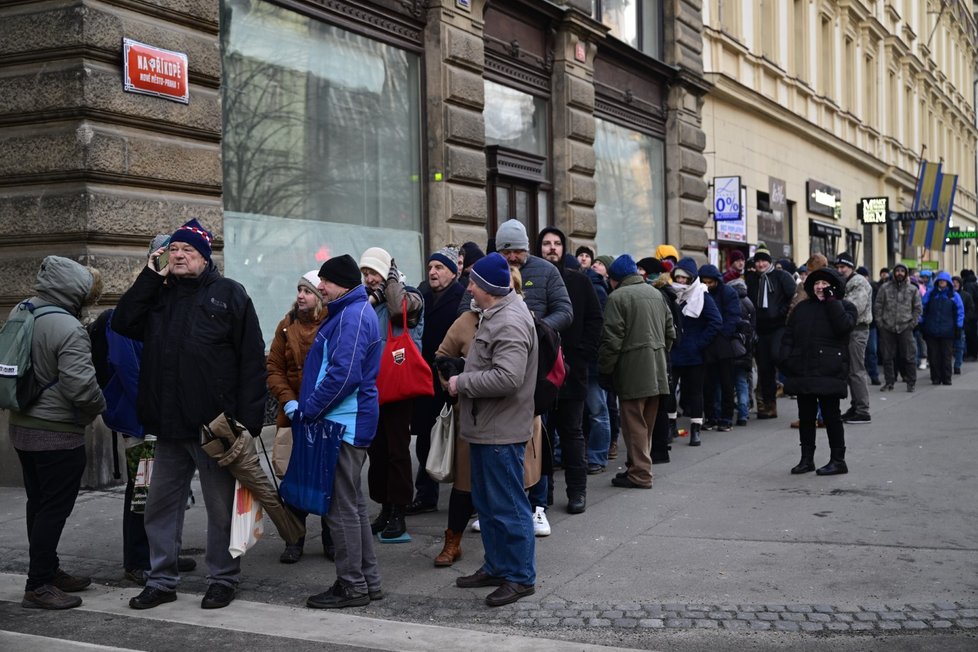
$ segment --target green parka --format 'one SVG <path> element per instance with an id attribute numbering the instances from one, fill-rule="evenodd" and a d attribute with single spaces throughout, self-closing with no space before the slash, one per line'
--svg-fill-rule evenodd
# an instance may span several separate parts
<path id="1" fill-rule="evenodd" d="M 639 274 L 625 277 L 609 297 L 605 307 L 604 324 L 598 358 L 599 373 L 612 378 L 614 388 L 621 400 L 632 400 L 667 394 L 670 392 L 667 369 L 667 356 L 676 337 L 675 327 L 670 309 L 660 291 L 645 282 Z"/>

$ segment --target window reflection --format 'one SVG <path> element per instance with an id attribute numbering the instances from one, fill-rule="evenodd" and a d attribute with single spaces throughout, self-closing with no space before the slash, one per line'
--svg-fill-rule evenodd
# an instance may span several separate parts
<path id="1" fill-rule="evenodd" d="M 547 109 L 546 100 L 484 79 L 485 104 L 483 112 L 487 145 L 497 145 L 545 156 L 547 152 Z"/>

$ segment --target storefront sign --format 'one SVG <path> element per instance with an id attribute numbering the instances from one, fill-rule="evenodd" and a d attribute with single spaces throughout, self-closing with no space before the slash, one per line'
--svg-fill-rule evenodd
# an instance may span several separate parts
<path id="1" fill-rule="evenodd" d="M 974 230 L 968 230 L 966 231 L 960 230 L 960 227 L 951 227 L 946 237 L 950 240 L 978 239 L 978 231 Z"/>
<path id="2" fill-rule="evenodd" d="M 813 180 L 809 180 L 806 184 L 807 200 L 807 208 L 808 212 L 836 219 L 841 219 L 841 191 L 837 189 Z"/>
<path id="3" fill-rule="evenodd" d="M 149 95 L 189 104 L 188 58 L 186 54 L 157 48 L 128 39 L 123 39 L 124 91 Z"/>
<path id="4" fill-rule="evenodd" d="M 746 219 L 740 220 L 715 222 L 717 240 L 730 242 L 747 243 L 747 234 Z M 746 189 L 741 188 L 741 206 L 746 206 L 746 202 L 747 198 Z"/>
<path id="5" fill-rule="evenodd" d="M 457 7 L 466 11 L 471 11 L 471 3 L 470 5 L 471 0 L 456 0 L 456 5 Z"/>
<path id="6" fill-rule="evenodd" d="M 714 218 L 715 222 L 742 220 L 743 214 L 740 198 L 741 181 L 739 176 L 731 177 L 714 177 Z"/>
<path id="7" fill-rule="evenodd" d="M 899 222 L 922 221 L 930 221 L 938 219 L 938 211 L 930 210 L 922 210 L 918 211 L 892 212 L 889 215 L 890 221 Z"/>
<path id="8" fill-rule="evenodd" d="M 887 222 L 888 208 L 888 197 L 879 197 L 877 198 L 862 198 L 857 206 L 857 218 L 864 224 L 884 224 Z"/>
<path id="9" fill-rule="evenodd" d="M 811 236 L 824 237 L 829 237 L 842 238 L 842 230 L 843 229 L 812 220 L 809 223 L 809 231 Z"/>
<path id="10" fill-rule="evenodd" d="M 960 227 L 949 227 L 947 234 L 946 232 L 945 242 L 947 246 L 959 246 L 961 243 L 961 237 L 952 237 L 961 234 Z"/>

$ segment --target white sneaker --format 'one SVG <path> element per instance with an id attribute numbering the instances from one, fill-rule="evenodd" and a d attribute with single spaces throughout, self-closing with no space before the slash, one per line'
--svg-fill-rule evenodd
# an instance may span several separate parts
<path id="1" fill-rule="evenodd" d="M 541 506 L 536 508 L 532 518 L 533 522 L 534 535 L 538 537 L 543 537 L 551 535 L 551 528 L 545 513 L 545 508 Z"/>
<path id="2" fill-rule="evenodd" d="M 926 359 L 922 359 L 918 367 L 919 370 L 927 370 L 928 368 L 928 363 Z"/>
<path id="3" fill-rule="evenodd" d="M 479 519 L 477 517 L 472 523 L 470 527 L 471 531 L 474 532 L 479 532 L 481 531 Z"/>

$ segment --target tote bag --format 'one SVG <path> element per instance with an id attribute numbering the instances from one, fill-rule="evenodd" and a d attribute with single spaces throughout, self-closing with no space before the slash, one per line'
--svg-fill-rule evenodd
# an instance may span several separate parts
<path id="1" fill-rule="evenodd" d="M 445 403 L 431 431 L 429 452 L 427 457 L 425 469 L 429 476 L 437 482 L 447 483 L 454 482 L 454 461 L 455 421 L 452 405 Z"/>
<path id="2" fill-rule="evenodd" d="M 287 470 L 280 486 L 280 493 L 283 500 L 291 506 L 308 513 L 323 515 L 328 513 L 333 491 L 333 481 L 342 439 L 346 426 L 327 419 L 307 421 L 297 414 L 292 423 L 292 451 Z"/>
<path id="3" fill-rule="evenodd" d="M 388 322 L 388 337 L 382 357 L 377 382 L 380 405 L 420 397 L 434 395 L 433 379 L 431 369 L 418 350 L 407 327 L 406 298 L 402 304 L 403 329 L 400 335 L 394 337 L 389 319 Z"/>

